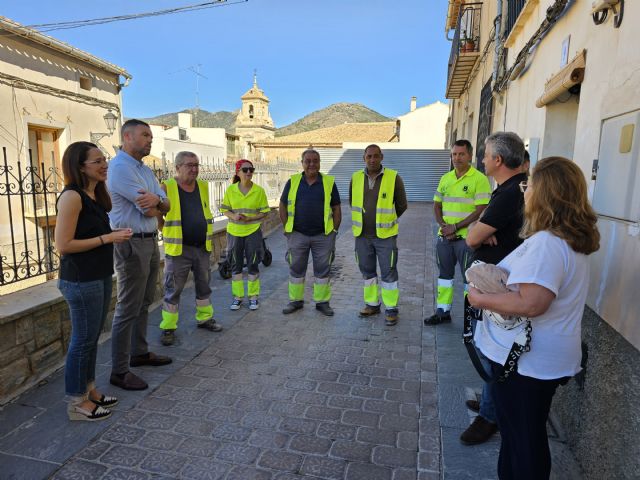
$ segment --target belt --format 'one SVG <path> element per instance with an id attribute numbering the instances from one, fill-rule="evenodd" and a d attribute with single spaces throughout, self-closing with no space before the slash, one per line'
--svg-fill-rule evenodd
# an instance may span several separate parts
<path id="1" fill-rule="evenodd" d="M 132 237 L 135 238 L 155 238 L 159 235 L 158 234 L 157 232 L 139 232 L 141 233 L 136 233 L 132 234 Z"/>

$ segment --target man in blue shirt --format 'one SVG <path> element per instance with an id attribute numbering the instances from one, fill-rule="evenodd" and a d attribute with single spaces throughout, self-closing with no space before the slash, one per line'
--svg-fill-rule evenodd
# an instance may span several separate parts
<path id="1" fill-rule="evenodd" d="M 287 182 L 280 199 L 279 214 L 287 239 L 288 246 L 287 259 L 290 268 L 289 287 L 289 302 L 283 309 L 283 314 L 289 314 L 302 308 L 304 303 L 304 283 L 310 251 L 312 256 L 314 276 L 313 298 L 316 303 L 316 309 L 326 316 L 333 316 L 334 312 L 329 303 L 331 296 L 331 289 L 329 281 L 330 268 L 333 261 L 337 231 L 341 222 L 341 211 L 339 194 L 333 176 L 320 174 L 320 154 L 311 148 L 303 152 L 302 157 L 303 172 L 293 175 Z"/>
<path id="2" fill-rule="evenodd" d="M 110 163 L 107 184 L 112 200 L 112 209 L 109 213 L 111 228 L 130 228 L 133 232 L 132 238 L 127 242 L 114 245 L 115 268 L 118 286 L 117 299 L 112 328 L 112 368 L 110 383 L 126 390 L 142 390 L 148 387 L 146 382 L 128 370 L 130 366 L 148 365 L 157 366 L 170 364 L 172 359 L 149 352 L 146 338 L 148 309 L 154 298 L 159 270 L 159 252 L 157 242 L 157 215 L 166 213 L 170 208 L 169 202 L 151 169 L 142 162 L 142 158 L 149 155 L 153 137 L 149 125 L 139 120 L 132 119 L 124 123 L 121 130 L 122 148 Z"/>

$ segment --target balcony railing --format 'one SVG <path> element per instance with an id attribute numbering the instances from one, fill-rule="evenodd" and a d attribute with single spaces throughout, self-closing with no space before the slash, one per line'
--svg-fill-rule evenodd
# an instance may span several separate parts
<path id="1" fill-rule="evenodd" d="M 470 76 L 480 56 L 480 49 L 481 39 L 480 35 L 481 21 L 481 11 L 482 3 L 468 3 L 462 5 L 459 14 L 451 49 L 450 58 L 448 68 L 448 76 L 446 94 L 446 98 L 459 98 L 466 88 Z"/>

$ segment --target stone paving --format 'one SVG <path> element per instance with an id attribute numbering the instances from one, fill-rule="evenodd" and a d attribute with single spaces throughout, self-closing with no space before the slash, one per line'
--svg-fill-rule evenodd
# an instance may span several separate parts
<path id="1" fill-rule="evenodd" d="M 188 301 L 194 290 L 185 290 L 177 342 L 173 347 L 158 346 L 160 310 L 153 311 L 149 336 L 155 352 L 172 355 L 174 363 L 168 367 L 135 369 L 151 386 L 145 392 L 122 392 L 108 386 L 110 343 L 100 346 L 97 382 L 107 392 L 117 394 L 121 400 L 111 419 L 99 423 L 67 422 L 63 397 L 63 381 L 59 372 L 46 384 L 26 394 L 0 412 L 0 479 L 132 479 L 289 480 L 305 478 L 361 480 L 428 480 L 440 478 L 494 478 L 499 439 L 477 447 L 464 447 L 456 440 L 471 419 L 463 404 L 480 387 L 459 338 L 460 324 L 424 328 L 421 319 L 432 311 L 434 277 L 433 249 L 434 227 L 430 204 L 413 203 L 401 220 L 399 262 L 401 290 L 400 323 L 386 328 L 382 314 L 368 320 L 357 318 L 362 302 L 362 281 L 353 256 L 353 240 L 346 220 L 338 237 L 331 304 L 337 315 L 324 318 L 310 300 L 312 277 L 308 276 L 305 308 L 285 317 L 280 311 L 287 301 L 287 268 L 284 260 L 285 242 L 279 231 L 266 241 L 274 255 L 273 265 L 262 269 L 263 288 L 260 310 L 251 313 L 245 306 L 238 312 L 229 312 L 230 284 L 214 274 L 214 307 L 225 332 L 218 334 L 198 330 L 187 320 L 195 311 Z"/>

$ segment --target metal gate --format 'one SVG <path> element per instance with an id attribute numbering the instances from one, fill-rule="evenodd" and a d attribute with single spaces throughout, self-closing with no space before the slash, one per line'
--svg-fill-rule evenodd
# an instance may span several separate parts
<path id="1" fill-rule="evenodd" d="M 383 150 L 384 156 L 383 165 L 398 171 L 404 182 L 408 201 L 432 201 L 440 177 L 450 170 L 450 154 L 449 150 L 388 149 Z M 343 203 L 348 203 L 349 187 L 351 176 L 355 171 L 364 167 L 363 149 L 340 149 L 318 148 L 321 158 L 321 172 L 335 176 L 337 186 Z"/>

